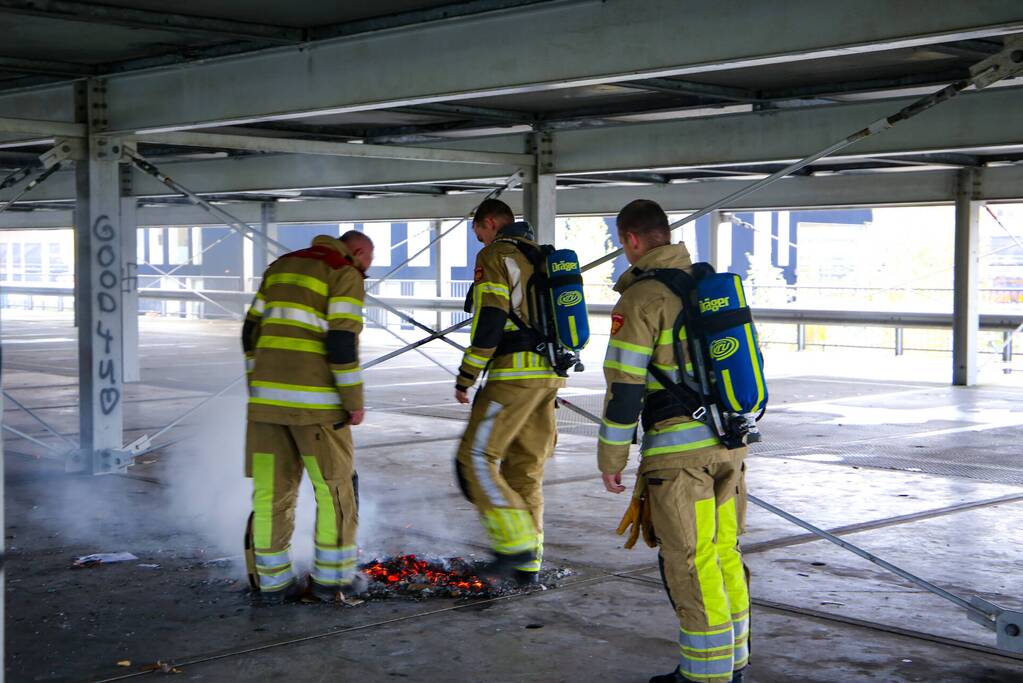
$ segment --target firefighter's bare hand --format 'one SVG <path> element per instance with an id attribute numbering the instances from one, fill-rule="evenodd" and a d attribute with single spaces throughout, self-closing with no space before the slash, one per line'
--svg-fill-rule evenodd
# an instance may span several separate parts
<path id="1" fill-rule="evenodd" d="M 622 483 L 622 476 L 620 472 L 615 474 L 602 474 L 602 478 L 605 488 L 609 492 L 619 494 L 625 491 L 626 487 Z"/>
<path id="2" fill-rule="evenodd" d="M 353 426 L 360 425 L 363 421 L 365 417 L 365 409 L 361 409 L 359 410 L 351 411 L 350 414 L 349 424 Z"/>
<path id="3" fill-rule="evenodd" d="M 456 401 L 461 404 L 468 404 L 470 401 L 468 394 L 468 390 L 462 390 L 456 387 L 454 394 Z"/>

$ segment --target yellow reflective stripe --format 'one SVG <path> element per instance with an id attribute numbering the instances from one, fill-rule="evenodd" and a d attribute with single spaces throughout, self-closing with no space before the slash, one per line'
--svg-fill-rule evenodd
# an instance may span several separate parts
<path id="1" fill-rule="evenodd" d="M 493 294 L 510 300 L 510 292 L 508 287 L 502 283 L 486 282 L 481 282 L 476 285 L 476 289 L 480 296 L 487 294 Z"/>
<path id="2" fill-rule="evenodd" d="M 696 546 L 694 556 L 694 562 L 700 589 L 705 615 L 708 623 L 715 624 L 726 623 L 731 624 L 731 612 L 715 545 L 717 508 L 715 497 L 695 501 Z"/>
<path id="3" fill-rule="evenodd" d="M 642 456 L 644 458 L 669 453 L 679 453 L 708 447 L 720 444 L 718 437 L 714 437 L 684 445 L 675 445 L 642 449 Z"/>
<path id="4" fill-rule="evenodd" d="M 560 376 L 552 372 L 540 373 L 518 372 L 499 372 L 491 369 L 489 377 L 489 381 L 501 381 L 525 379 L 555 379 Z"/>
<path id="5" fill-rule="evenodd" d="M 606 369 L 619 370 L 623 372 L 645 378 L 647 374 L 647 369 L 625 364 L 612 360 L 605 360 L 603 366 Z"/>
<path id="6" fill-rule="evenodd" d="M 319 386 L 297 385 L 286 383 L 273 382 L 259 380 L 251 382 L 251 386 L 256 387 L 272 389 L 279 389 L 289 391 L 294 391 L 329 394 L 334 394 L 333 388 Z"/>
<path id="7" fill-rule="evenodd" d="M 249 397 L 249 404 L 288 408 L 293 408 L 305 410 L 337 410 L 341 404 L 312 404 L 301 402 L 270 399 L 254 397 Z"/>
<path id="8" fill-rule="evenodd" d="M 759 363 L 756 346 L 752 332 L 752 324 L 744 325 L 750 358 L 754 373 L 757 389 L 757 401 L 750 412 L 759 412 L 765 396 L 766 390 Z"/>
<path id="9" fill-rule="evenodd" d="M 579 340 L 575 316 L 568 316 L 568 321 L 571 341 L 573 347 L 577 347 L 579 344 Z"/>
<path id="10" fill-rule="evenodd" d="M 738 307 L 745 307 L 747 306 L 743 291 L 740 277 L 735 274 L 733 284 L 736 291 L 738 302 Z"/>
<path id="11" fill-rule="evenodd" d="M 727 369 L 721 369 L 721 380 L 725 389 L 726 396 L 732 409 L 738 412 L 741 412 L 741 407 L 735 395 L 733 384 L 731 380 L 730 371 Z"/>
<path id="12" fill-rule="evenodd" d="M 326 355 L 326 349 L 324 343 L 320 341 L 285 337 L 262 335 L 257 342 L 257 348 L 286 350 L 293 351 L 315 353 L 322 355 Z"/>
<path id="13" fill-rule="evenodd" d="M 277 285 L 290 285 L 302 287 L 310 290 L 322 296 L 326 296 L 328 292 L 328 287 L 327 283 L 317 278 L 311 276 L 295 273 L 278 273 L 268 277 L 265 283 L 267 287 Z"/>
<path id="14" fill-rule="evenodd" d="M 315 542 L 320 545 L 327 545 L 336 546 L 338 542 L 338 527 L 333 495 L 322 474 L 319 466 L 314 456 L 301 456 L 313 485 L 317 507 L 315 535 Z"/>
<path id="15" fill-rule="evenodd" d="M 262 314 L 265 309 L 266 303 L 265 299 L 261 293 L 257 293 L 252 303 L 247 315 L 257 318 L 261 317 Z"/>
<path id="16" fill-rule="evenodd" d="M 656 343 L 658 346 L 672 344 L 673 342 L 673 329 L 667 329 L 665 330 L 661 330 L 658 336 Z M 684 326 L 680 328 L 679 335 L 679 340 L 684 342 L 687 338 L 686 329 Z"/>
<path id="17" fill-rule="evenodd" d="M 741 555 L 738 549 L 738 522 L 735 496 L 717 508 L 717 535 L 715 543 L 721 571 L 733 621 L 733 632 L 743 638 L 748 637 L 748 616 L 736 620 L 735 615 L 749 609 L 750 602 Z M 741 625 L 744 620 L 746 629 Z"/>
<path id="18" fill-rule="evenodd" d="M 253 489 L 253 543 L 256 548 L 269 548 L 272 542 L 273 518 L 274 478 L 274 457 L 273 453 L 255 452 L 252 457 Z"/>
<path id="19" fill-rule="evenodd" d="M 347 303 L 362 308 L 364 302 L 360 300 L 353 297 L 341 296 L 337 297 L 330 297 L 328 302 L 329 304 L 340 303 Z"/>

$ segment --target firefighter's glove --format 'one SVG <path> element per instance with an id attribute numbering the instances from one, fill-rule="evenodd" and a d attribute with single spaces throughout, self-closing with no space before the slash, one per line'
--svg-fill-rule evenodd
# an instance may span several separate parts
<path id="1" fill-rule="evenodd" d="M 649 496 L 644 495 L 633 498 L 616 531 L 617 535 L 623 535 L 629 530 L 629 535 L 623 547 L 629 549 L 633 548 L 642 530 L 645 543 L 652 548 L 657 546 L 652 522 Z"/>

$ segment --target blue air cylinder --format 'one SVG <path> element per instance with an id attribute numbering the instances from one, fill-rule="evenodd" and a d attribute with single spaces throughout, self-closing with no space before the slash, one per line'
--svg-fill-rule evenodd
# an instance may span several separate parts
<path id="1" fill-rule="evenodd" d="M 571 249 L 558 249 L 547 254 L 547 271 L 557 336 L 561 345 L 573 350 L 582 349 L 588 341 L 589 335 L 588 319 L 578 255 Z"/>
<path id="2" fill-rule="evenodd" d="M 759 350 L 757 335 L 739 276 L 733 273 L 715 273 L 706 276 L 697 281 L 697 300 L 699 308 L 699 332 L 704 338 L 712 370 L 716 378 L 715 384 L 720 406 L 736 413 L 757 413 L 767 404 L 768 396 L 763 370 L 763 359 Z"/>

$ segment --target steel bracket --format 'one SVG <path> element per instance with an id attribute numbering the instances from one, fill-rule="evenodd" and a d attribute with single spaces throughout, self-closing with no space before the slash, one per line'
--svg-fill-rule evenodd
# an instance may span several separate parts
<path id="1" fill-rule="evenodd" d="M 85 140 L 81 138 L 58 138 L 51 149 L 40 155 L 39 159 L 43 166 L 48 169 L 64 161 L 79 161 L 87 159 L 87 148 Z"/>
<path id="2" fill-rule="evenodd" d="M 998 81 L 1023 72 L 1023 35 L 1005 37 L 1004 50 L 970 67 L 971 79 L 976 89 L 981 89 Z"/>
<path id="3" fill-rule="evenodd" d="M 547 131 L 533 133 L 530 137 L 530 152 L 535 156 L 536 162 L 536 172 L 539 174 L 550 174 L 555 173 L 553 136 L 551 132 Z"/>
<path id="4" fill-rule="evenodd" d="M 998 648 L 1009 652 L 1023 653 L 1023 612 L 1006 609 L 974 595 L 969 602 L 988 614 L 988 618 L 971 612 L 968 616 L 971 620 L 996 632 L 996 644 Z"/>

